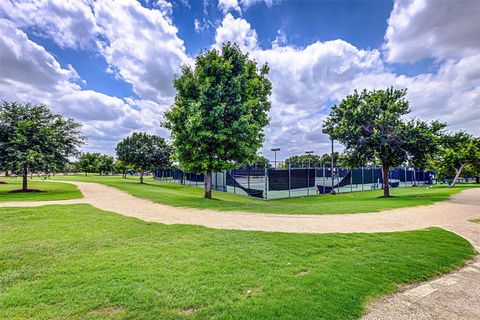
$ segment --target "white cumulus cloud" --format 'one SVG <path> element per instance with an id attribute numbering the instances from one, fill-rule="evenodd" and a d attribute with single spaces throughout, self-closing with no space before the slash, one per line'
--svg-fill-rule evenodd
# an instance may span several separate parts
<path id="1" fill-rule="evenodd" d="M 186 54 L 183 42 L 177 35 L 178 30 L 162 11 L 144 8 L 139 2 L 133 0 L 129 1 L 118 1 L 104 0 L 95 2 L 94 9 L 97 24 L 105 40 L 99 42 L 101 50 L 107 61 L 121 78 L 132 84 L 134 90 L 140 97 L 159 101 L 166 97 L 173 97 L 175 93 L 172 82 L 173 76 L 179 72 L 181 64 L 188 63 L 189 58 Z"/>
<path id="2" fill-rule="evenodd" d="M 241 18 L 237 18 L 233 17 L 229 12 L 224 18 L 221 25 L 216 29 L 215 40 L 217 45 L 220 45 L 229 41 L 232 42 L 237 43 L 241 49 L 248 50 L 252 50 L 258 48 L 258 37 L 256 32 L 246 20 Z"/>
<path id="3" fill-rule="evenodd" d="M 260 63 L 268 63 L 270 70 L 269 77 L 273 85 L 272 96 L 271 124 L 266 128 L 266 140 L 263 152 L 268 156 L 270 147 L 278 147 L 282 149 L 280 156 L 303 152 L 312 149 L 318 152 L 328 152 L 329 142 L 327 136 L 322 133 L 322 123 L 329 112 L 331 106 L 356 89 L 378 89 L 393 86 L 397 88 L 407 88 L 413 116 L 428 120 L 437 119 L 448 122 L 451 130 L 463 129 L 476 134 L 480 134 L 480 78 L 479 55 L 467 56 L 459 60 L 449 59 L 441 63 L 438 71 L 411 76 L 399 75 L 391 71 L 389 65 L 385 63 L 379 50 L 374 49 L 362 50 L 343 40 L 318 42 L 299 48 L 276 41 L 271 49 L 261 49 L 256 41 L 254 46 L 249 46 L 251 35 L 257 34 L 246 20 L 226 16 L 221 26 L 217 29 L 216 46 L 226 40 L 234 41 Z M 218 36 L 221 29 L 222 37 Z"/>
<path id="4" fill-rule="evenodd" d="M 151 100 L 133 99 L 122 99 L 90 90 L 82 90 L 77 82 L 81 80 L 73 67 L 63 68 L 54 57 L 41 46 L 31 41 L 25 32 L 17 28 L 11 21 L 0 18 L 0 100 L 7 100 L 46 104 L 54 111 L 81 121 L 83 125 L 84 132 L 88 139 L 87 150 L 107 152 L 113 154 L 115 145 L 120 139 L 134 131 L 147 131 L 153 133 L 159 133 L 166 137 L 166 131 L 160 128 L 163 111 L 168 107 Z"/>
<path id="5" fill-rule="evenodd" d="M 50 38 L 63 48 L 90 48 L 95 45 L 94 39 L 97 29 L 94 16 L 87 0 L 24 0 L 20 1 L 8 0 L 2 0 L 0 3 L 0 15 L 14 21 L 17 26 L 31 28 L 36 34 Z"/>
<path id="6" fill-rule="evenodd" d="M 438 1 L 416 0 L 408 0 L 404 1 L 396 1 L 388 22 L 388 26 L 385 36 L 386 42 L 384 46 L 388 62 L 409 63 L 431 57 L 437 59 L 443 59 L 451 57 L 464 57 L 480 51 L 480 1 Z"/>

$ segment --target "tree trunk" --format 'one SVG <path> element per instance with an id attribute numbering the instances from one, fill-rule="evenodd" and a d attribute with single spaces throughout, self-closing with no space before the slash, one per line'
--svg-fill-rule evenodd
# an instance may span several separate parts
<path id="1" fill-rule="evenodd" d="M 480 182 L 480 176 L 476 176 L 475 178 L 476 180 L 476 184 L 479 184 Z"/>
<path id="2" fill-rule="evenodd" d="M 141 169 L 140 172 L 140 183 L 143 184 L 144 182 L 144 178 L 143 180 L 144 176 L 144 169 Z"/>
<path id="3" fill-rule="evenodd" d="M 211 193 L 212 185 L 212 169 L 211 171 L 210 169 L 206 171 L 205 178 L 205 191 L 204 198 L 211 199 L 212 197 L 212 191 Z"/>
<path id="4" fill-rule="evenodd" d="M 88 174 L 87 170 L 86 172 L 85 170 L 85 176 L 89 175 Z"/>
<path id="5" fill-rule="evenodd" d="M 384 196 L 385 198 L 390 197 L 389 188 L 389 166 L 384 164 L 382 166 L 383 180 L 383 184 Z"/>
<path id="6" fill-rule="evenodd" d="M 456 168 L 455 167 L 456 174 L 452 182 L 449 187 L 451 188 L 455 187 L 457 181 L 464 167 L 463 163 L 458 169 Z"/>
<path id="7" fill-rule="evenodd" d="M 23 192 L 27 192 L 28 190 L 28 171 L 27 164 L 24 164 L 23 167 L 23 177 L 22 190 Z"/>
<path id="8" fill-rule="evenodd" d="M 125 169 L 122 174 L 122 175 L 125 180 L 127 175 L 127 170 Z"/>

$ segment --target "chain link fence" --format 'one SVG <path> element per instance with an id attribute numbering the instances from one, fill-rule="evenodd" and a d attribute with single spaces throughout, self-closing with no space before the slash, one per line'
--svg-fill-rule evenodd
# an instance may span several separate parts
<path id="1" fill-rule="evenodd" d="M 277 167 L 271 166 L 252 166 L 230 171 L 214 172 L 212 178 L 212 190 L 248 196 L 266 200 L 275 199 L 311 196 L 321 194 L 329 194 L 333 190 L 337 193 L 343 193 L 381 189 L 383 185 L 382 168 L 377 166 L 359 167 L 351 169 L 338 167 L 334 167 L 332 175 L 331 167 L 324 166 L 313 168 L 294 168 L 284 164 L 280 166 L 277 162 Z M 389 183 L 391 188 L 410 187 L 410 186 L 431 184 L 435 183 L 435 172 L 426 172 L 405 167 L 392 168 L 389 173 Z M 159 169 L 154 172 L 155 180 L 196 187 L 204 187 L 204 174 L 185 173 L 179 169 Z"/>

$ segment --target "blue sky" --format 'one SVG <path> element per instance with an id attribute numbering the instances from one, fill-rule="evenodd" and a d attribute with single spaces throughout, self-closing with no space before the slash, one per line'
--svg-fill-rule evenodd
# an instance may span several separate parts
<path id="1" fill-rule="evenodd" d="M 420 0 L 394 1 L 293 1 L 271 0 L 168 1 L 102 0 L 8 0 L 0 2 L 0 99 L 17 100 L 45 103 L 55 110 L 82 122 L 89 141 L 84 150 L 113 153 L 114 146 L 120 139 L 134 131 L 146 131 L 168 137 L 168 132 L 160 126 L 164 112 L 171 104 L 175 93 L 171 82 L 181 64 L 191 64 L 195 55 L 204 50 L 219 46 L 226 41 L 233 41 L 260 63 L 269 63 L 271 68 L 270 79 L 273 85 L 271 123 L 266 129 L 264 153 L 268 158 L 271 146 L 281 147 L 280 158 L 312 149 L 319 153 L 329 150 L 327 137 L 321 133 L 321 124 L 332 105 L 354 89 L 396 87 L 408 89 L 413 116 L 448 121 L 451 130 L 463 129 L 476 134 L 480 134 L 480 44 L 478 40 L 480 8 L 479 1 L 451 2 L 433 2 Z"/>

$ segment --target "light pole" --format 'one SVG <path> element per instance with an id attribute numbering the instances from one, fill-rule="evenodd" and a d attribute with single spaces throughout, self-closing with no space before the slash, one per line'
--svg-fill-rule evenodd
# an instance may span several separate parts
<path id="1" fill-rule="evenodd" d="M 270 150 L 274 152 L 274 166 L 276 170 L 277 164 L 277 160 L 276 160 L 277 158 L 276 157 L 277 151 L 280 151 L 280 148 L 273 148 Z"/>

